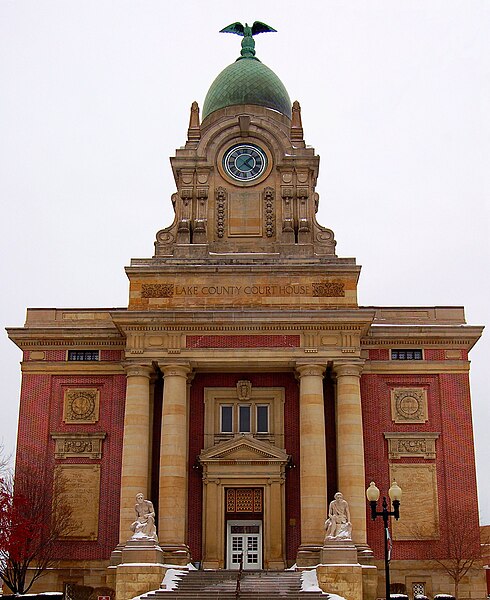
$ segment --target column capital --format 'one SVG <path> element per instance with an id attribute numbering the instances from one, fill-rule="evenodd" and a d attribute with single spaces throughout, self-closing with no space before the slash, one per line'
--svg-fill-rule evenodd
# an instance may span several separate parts
<path id="1" fill-rule="evenodd" d="M 299 378 L 306 376 L 312 376 L 323 377 L 326 369 L 326 365 L 306 363 L 302 364 L 296 363 L 296 371 Z"/>
<path id="2" fill-rule="evenodd" d="M 360 362 L 334 363 L 333 368 L 334 373 L 337 377 L 351 376 L 360 377 L 364 365 L 364 361 Z"/>
<path id="3" fill-rule="evenodd" d="M 187 379 L 188 375 L 193 371 L 189 363 L 170 363 L 168 364 L 163 364 L 159 365 L 162 372 L 165 378 L 170 377 L 182 377 Z"/>
<path id="4" fill-rule="evenodd" d="M 149 380 L 154 371 L 153 366 L 150 364 L 125 363 L 124 366 L 126 373 L 126 377 L 133 377 L 137 376 L 142 377 L 147 377 Z"/>

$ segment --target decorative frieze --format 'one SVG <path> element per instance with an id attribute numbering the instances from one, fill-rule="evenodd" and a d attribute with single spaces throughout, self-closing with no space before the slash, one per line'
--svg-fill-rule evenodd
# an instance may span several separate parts
<path id="1" fill-rule="evenodd" d="M 264 200 L 265 222 L 266 237 L 272 237 L 274 234 L 274 189 L 271 187 L 266 187 L 264 194 Z"/>
<path id="2" fill-rule="evenodd" d="M 313 297 L 345 297 L 345 284 L 341 282 L 318 282 L 316 283 L 312 283 Z"/>
<path id="3" fill-rule="evenodd" d="M 174 294 L 174 285 L 169 283 L 158 284 L 142 284 L 142 292 L 141 294 L 143 298 L 171 298 Z"/>
<path id="4" fill-rule="evenodd" d="M 99 406 L 100 396 L 98 388 L 70 388 L 65 390 L 64 395 L 63 417 L 64 423 L 94 423 L 98 421 L 99 417 Z"/>
<path id="5" fill-rule="evenodd" d="M 388 441 L 388 450 L 390 459 L 397 459 L 403 457 L 415 457 L 427 459 L 436 459 L 436 441 L 439 437 L 440 433 L 434 432 L 387 432 L 383 435 Z"/>
<path id="6" fill-rule="evenodd" d="M 391 390 L 391 404 L 392 420 L 396 423 L 422 423 L 428 421 L 427 392 L 425 388 L 395 388 Z"/>
<path id="7" fill-rule="evenodd" d="M 226 202 L 227 194 L 225 188 L 219 187 L 216 191 L 216 216 L 217 238 L 224 238 L 225 226 Z"/>
<path id="8" fill-rule="evenodd" d="M 106 436 L 106 432 L 97 432 L 93 433 L 52 433 L 51 436 L 55 441 L 56 445 L 55 450 L 55 459 L 63 459 L 79 457 L 94 459 L 100 459 L 102 456 L 102 442 Z"/>

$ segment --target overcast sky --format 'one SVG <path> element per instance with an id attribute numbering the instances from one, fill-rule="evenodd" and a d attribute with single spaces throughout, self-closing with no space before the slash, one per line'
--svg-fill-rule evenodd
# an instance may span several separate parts
<path id="1" fill-rule="evenodd" d="M 279 31 L 256 37 L 257 56 L 280 76 L 292 99 L 301 101 L 305 139 L 321 156 L 319 222 L 335 231 L 339 256 L 354 256 L 363 267 L 358 291 L 360 305 L 464 305 L 469 324 L 489 324 L 490 72 L 490 1 L 471 0 L 358 0 L 250 1 L 243 3 L 206 0 L 0 0 L 0 236 L 1 326 L 22 326 L 26 307 L 122 307 L 127 305 L 128 283 L 123 268 L 134 257 L 151 257 L 156 231 L 172 221 L 170 195 L 176 190 L 167 158 L 185 142 L 190 104 L 196 99 L 201 107 L 213 78 L 239 55 L 240 37 L 217 32 L 231 22 L 262 20 Z M 490 524 L 490 385 L 489 381 L 490 345 L 487 333 L 471 353 L 473 405 L 482 524 Z M 9 452 L 14 449 L 20 380 L 20 351 L 3 334 L 0 338 L 1 398 L 0 438 Z"/>

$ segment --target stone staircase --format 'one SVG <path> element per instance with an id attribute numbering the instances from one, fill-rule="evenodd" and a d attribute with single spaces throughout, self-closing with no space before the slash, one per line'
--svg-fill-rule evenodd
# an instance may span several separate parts
<path id="1" fill-rule="evenodd" d="M 239 596 L 236 595 L 237 571 L 218 570 L 220 571 L 190 571 L 183 576 L 176 589 L 172 591 L 159 590 L 143 595 L 141 600 L 170 600 L 174 598 L 181 600 L 237 600 L 275 600 L 279 599 L 296 600 L 313 600 L 327 597 L 320 592 L 301 592 L 301 573 L 293 571 L 274 572 L 270 571 L 242 571 Z"/>

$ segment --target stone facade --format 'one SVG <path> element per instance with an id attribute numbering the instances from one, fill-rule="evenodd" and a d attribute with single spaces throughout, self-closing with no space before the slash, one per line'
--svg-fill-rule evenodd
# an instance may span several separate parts
<path id="1" fill-rule="evenodd" d="M 177 191 L 172 197 L 175 222 L 157 232 L 153 258 L 133 259 L 126 269 L 129 280 L 129 307 L 114 310 L 28 309 L 25 327 L 8 329 L 10 337 L 24 352 L 18 450 L 19 465 L 30 456 L 65 474 L 75 512 L 81 523 L 78 539 L 59 540 L 60 567 L 37 585 L 59 590 L 68 583 L 112 587 L 123 600 L 155 586 L 164 571 L 163 564 L 197 561 L 210 568 L 236 568 L 232 536 L 260 535 L 254 566 L 278 571 L 295 563 L 305 569 L 320 562 L 328 502 L 339 489 L 349 503 L 358 563 L 347 566 L 327 565 L 318 570 L 321 586 L 367 600 L 382 595 L 383 585 L 374 567 L 382 558 L 382 527 L 368 519 L 365 490 L 372 478 L 385 491 L 394 475 L 407 492 L 402 501 L 400 522 L 392 527 L 395 544 L 392 579 L 407 586 L 424 585 L 428 593 L 450 591 L 448 580 L 428 563 L 427 551 L 443 559 L 448 546 L 450 500 L 473 526 L 478 520 L 467 355 L 481 334 L 481 328 L 467 325 L 461 307 L 387 308 L 358 306 L 357 285 L 360 269 L 355 260 L 336 256 L 334 232 L 315 221 L 319 198 L 315 190 L 320 157 L 303 140 L 300 106 L 294 103 L 293 118 L 262 105 L 246 104 L 221 107 L 199 122 L 197 105 L 192 106 L 188 139 L 171 160 Z M 123 559 L 135 550 L 127 544 L 136 493 L 142 492 L 156 507 L 160 547 L 151 551 L 160 557 L 139 570 Z M 462 597 L 479 598 L 483 572 L 474 571 Z M 263 162 L 250 181 L 247 174 L 258 152 Z M 83 480 L 91 494 L 83 503 L 78 495 Z M 235 179 L 228 163 L 235 151 L 237 174 Z M 233 504 L 227 498 L 250 498 Z"/>

